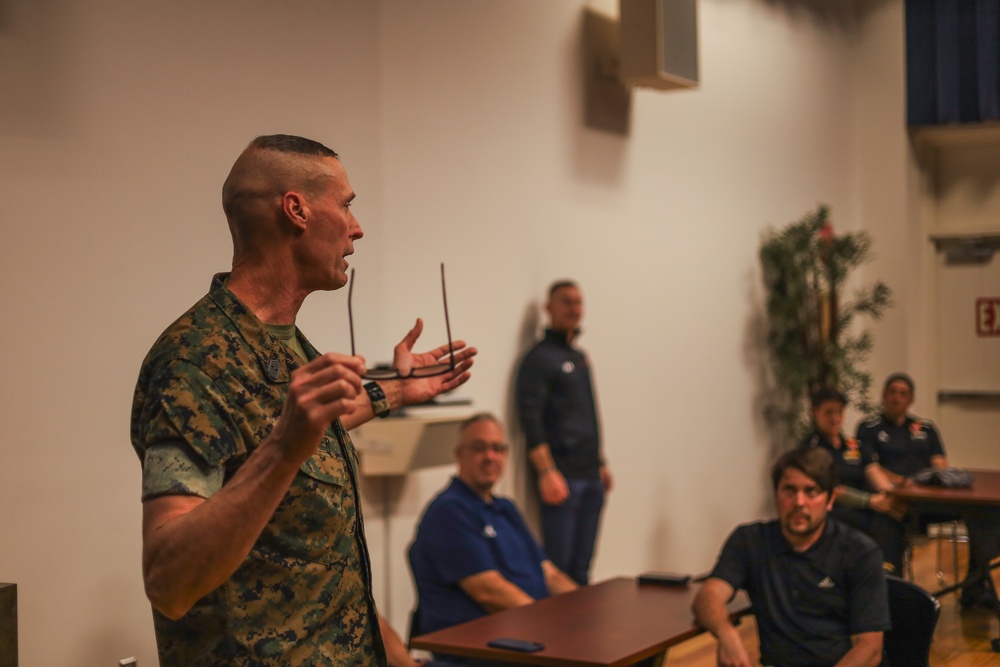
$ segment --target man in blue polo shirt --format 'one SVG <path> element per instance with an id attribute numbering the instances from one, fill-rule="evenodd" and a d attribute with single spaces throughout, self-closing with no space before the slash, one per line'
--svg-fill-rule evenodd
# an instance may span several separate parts
<path id="1" fill-rule="evenodd" d="M 447 487 L 427 506 L 409 550 L 409 559 L 418 593 L 417 635 L 430 632 L 516 606 L 529 604 L 535 600 L 575 589 L 577 585 L 548 559 L 527 527 L 518 509 L 511 500 L 493 495 L 493 488 L 502 476 L 509 449 L 502 426 L 494 416 L 485 413 L 474 416 L 462 424 L 456 454 L 458 473 Z"/>
<path id="2" fill-rule="evenodd" d="M 878 666 L 882 659 L 883 632 L 890 627 L 886 586 L 879 549 L 869 537 L 826 516 L 832 507 L 837 478 L 831 455 L 823 448 L 797 448 L 780 457 L 771 470 L 779 519 L 739 526 L 729 537 L 712 572 L 697 594 L 692 608 L 699 623 L 718 639 L 718 664 L 727 667 L 750 667 L 751 662 L 724 605 L 738 589 L 747 590 L 759 628 L 761 664 L 778 667 Z"/>

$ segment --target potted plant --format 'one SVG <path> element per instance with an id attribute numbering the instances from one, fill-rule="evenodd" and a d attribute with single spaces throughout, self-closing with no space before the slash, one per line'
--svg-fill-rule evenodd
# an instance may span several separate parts
<path id="1" fill-rule="evenodd" d="M 891 303 L 891 289 L 880 280 L 856 290 L 851 300 L 842 300 L 846 280 L 852 270 L 869 260 L 872 243 L 869 235 L 863 231 L 835 235 L 830 219 L 828 205 L 820 205 L 817 210 L 777 232 L 768 232 L 759 251 L 766 293 L 767 338 L 775 387 L 768 395 L 765 415 L 774 432 L 775 444 L 782 450 L 795 444 L 808 427 L 809 395 L 821 386 L 835 388 L 844 394 L 850 404 L 866 414 L 874 410 L 868 394 L 872 378 L 863 365 L 872 347 L 871 333 L 852 325 L 860 315 L 877 320 Z"/>

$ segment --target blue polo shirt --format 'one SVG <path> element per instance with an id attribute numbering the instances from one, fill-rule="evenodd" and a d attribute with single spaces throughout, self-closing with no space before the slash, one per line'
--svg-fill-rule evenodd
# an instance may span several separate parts
<path id="1" fill-rule="evenodd" d="M 536 600 L 549 596 L 541 565 L 547 558 L 528 528 L 514 503 L 505 498 L 496 497 L 488 504 L 462 481 L 454 476 L 450 485 L 429 504 L 418 526 L 415 538 L 409 550 L 409 560 L 418 592 L 419 622 L 416 633 L 423 634 L 484 616 L 488 613 L 461 589 L 458 582 L 467 577 L 490 570 L 495 570 Z"/>

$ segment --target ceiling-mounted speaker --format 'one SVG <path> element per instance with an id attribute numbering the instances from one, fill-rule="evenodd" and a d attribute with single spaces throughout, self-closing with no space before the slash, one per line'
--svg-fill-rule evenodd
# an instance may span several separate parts
<path id="1" fill-rule="evenodd" d="M 695 88 L 699 82 L 697 29 L 697 0 L 619 0 L 619 48 L 620 52 L 619 77 L 627 85 L 662 89 Z"/>

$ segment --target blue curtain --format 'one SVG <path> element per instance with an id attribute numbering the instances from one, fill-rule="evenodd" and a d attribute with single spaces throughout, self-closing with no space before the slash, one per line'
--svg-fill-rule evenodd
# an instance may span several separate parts
<path id="1" fill-rule="evenodd" d="M 953 123 L 969 123 L 1000 120 L 1000 0 L 906 0 L 906 44 L 908 121 L 910 125 Z"/>

